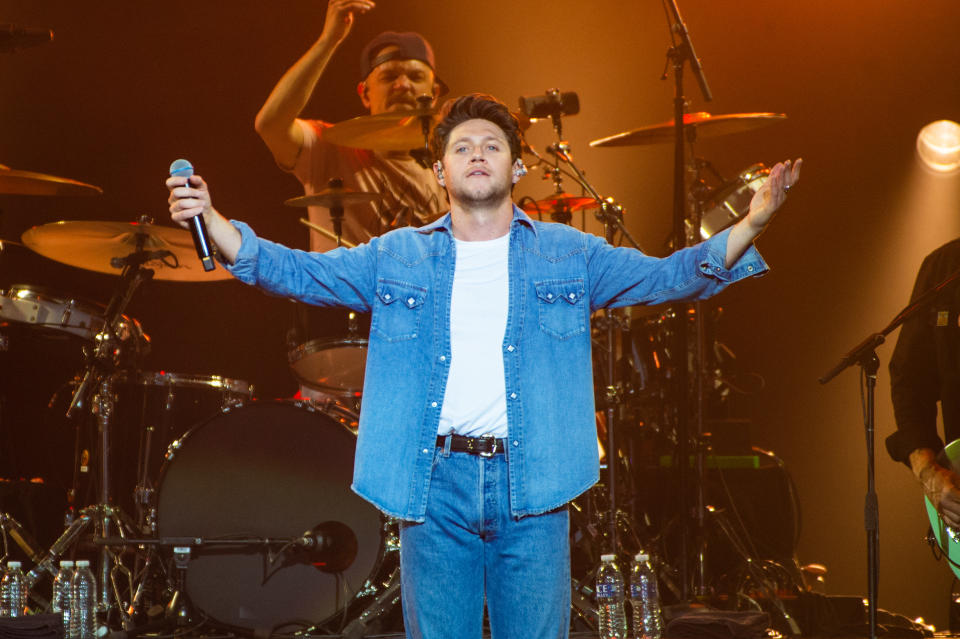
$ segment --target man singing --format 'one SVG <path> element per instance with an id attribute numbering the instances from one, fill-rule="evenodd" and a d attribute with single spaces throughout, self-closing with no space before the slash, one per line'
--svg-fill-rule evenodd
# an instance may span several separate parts
<path id="1" fill-rule="evenodd" d="M 600 238 L 565 225 L 532 221 L 511 201 L 511 188 L 524 173 L 517 120 L 501 102 L 477 93 L 446 103 L 431 138 L 436 180 L 449 195 L 450 213 L 427 226 L 394 230 L 354 249 L 337 249 L 324 254 L 295 251 L 258 238 L 244 222 L 229 222 L 213 208 L 207 186 L 200 177 L 167 179 L 171 217 L 180 224 L 201 213 L 223 260 L 236 277 L 272 293 L 319 305 L 340 305 L 373 314 L 352 488 L 382 511 L 401 520 L 402 602 L 407 636 L 434 639 L 481 637 L 485 600 L 493 638 L 565 638 L 569 633 L 570 575 L 568 503 L 598 480 L 591 356 L 590 313 L 599 308 L 707 298 L 737 280 L 768 270 L 753 244 L 799 177 L 801 161 L 777 164 L 751 202 L 749 214 L 736 225 L 701 244 L 659 259 L 628 248 L 614 248 Z"/>

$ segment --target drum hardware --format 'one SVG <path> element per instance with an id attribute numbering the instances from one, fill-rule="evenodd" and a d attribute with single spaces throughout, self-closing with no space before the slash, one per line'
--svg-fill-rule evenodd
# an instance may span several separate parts
<path id="1" fill-rule="evenodd" d="M 103 191 L 99 187 L 70 179 L 41 173 L 12 169 L 4 165 L 0 165 L 0 194 L 51 196 L 78 196 L 101 195 Z M 0 35 L 4 31 L 0 29 Z"/>
<path id="2" fill-rule="evenodd" d="M 6 560 L 10 555 L 9 540 L 13 540 L 34 564 L 41 560 L 39 545 L 30 533 L 10 514 L 0 511 L 0 539 L 2 539 L 2 555 L 0 561 L 5 565 Z"/>
<path id="3" fill-rule="evenodd" d="M 289 199 L 285 201 L 285 205 L 298 207 L 313 206 L 321 206 L 329 209 L 329 214 L 334 228 L 333 235 L 338 247 L 341 246 L 342 230 L 342 223 L 344 215 L 344 207 L 349 205 L 364 204 L 371 202 L 380 198 L 379 194 L 356 191 L 344 188 L 342 178 L 335 177 L 328 179 L 328 187 L 317 193 Z"/>

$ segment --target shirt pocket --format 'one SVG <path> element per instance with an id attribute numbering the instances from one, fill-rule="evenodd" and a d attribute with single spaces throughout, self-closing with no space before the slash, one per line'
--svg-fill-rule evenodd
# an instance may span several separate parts
<path id="1" fill-rule="evenodd" d="M 582 278 L 546 280 L 534 283 L 536 290 L 540 329 L 547 334 L 559 339 L 567 339 L 586 331 L 586 314 L 584 310 L 584 284 Z"/>
<path id="2" fill-rule="evenodd" d="M 376 295 L 377 299 L 371 322 L 371 331 L 389 342 L 393 342 L 414 339 L 418 336 L 425 301 L 428 289 L 411 284 L 392 280 L 380 279 L 377 283 Z"/>

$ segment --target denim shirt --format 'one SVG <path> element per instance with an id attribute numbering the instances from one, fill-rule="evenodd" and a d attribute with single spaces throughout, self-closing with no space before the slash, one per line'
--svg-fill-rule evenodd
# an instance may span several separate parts
<path id="1" fill-rule="evenodd" d="M 734 281 L 765 272 L 768 268 L 753 246 L 729 270 L 724 266 L 728 230 L 665 258 L 649 257 L 634 249 L 612 247 L 603 239 L 562 224 L 536 222 L 515 207 L 509 239 L 509 309 L 502 349 L 505 375 L 508 429 L 506 456 L 508 464 L 510 509 L 515 518 L 557 509 L 589 488 L 599 477 L 591 351 L 590 315 L 594 309 L 707 298 Z M 247 225 L 235 221 L 243 242 L 231 271 L 237 278 L 274 294 L 321 306 L 337 305 L 372 314 L 352 489 L 387 514 L 405 520 L 424 521 L 438 426 L 451 359 L 450 312 L 455 260 L 450 214 L 429 225 L 397 229 L 354 248 L 312 253 L 291 249 L 256 237 Z"/>

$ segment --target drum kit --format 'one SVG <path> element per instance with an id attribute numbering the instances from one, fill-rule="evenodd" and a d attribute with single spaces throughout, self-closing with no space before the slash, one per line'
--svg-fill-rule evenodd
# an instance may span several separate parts
<path id="1" fill-rule="evenodd" d="M 14 284 L 0 294 L 0 339 L 6 370 L 24 370 L 50 347 L 64 363 L 42 396 L 2 388 L 5 428 L 21 428 L 39 415 L 57 411 L 78 427 L 65 531 L 45 550 L 11 514 L 0 513 L 4 556 L 11 537 L 34 564 L 27 577 L 36 608 L 47 606 L 42 590 L 62 557 L 89 554 L 99 559 L 100 607 L 110 624 L 128 631 L 149 624 L 185 625 L 207 621 L 244 635 L 285 630 L 356 637 L 399 624 L 398 527 L 349 490 L 366 356 L 369 317 L 299 308 L 288 339 L 288 364 L 301 389 L 298 400 L 256 401 L 250 383 L 225 377 L 142 370 L 141 361 L 152 345 L 140 322 L 123 314 L 139 286 L 150 279 L 188 284 L 229 279 L 225 269 L 202 270 L 189 232 L 140 219 L 134 222 L 86 221 L 54 222 L 27 230 L 21 244 L 40 256 L 77 268 L 118 277 L 112 299 L 104 306 L 36 286 Z M 662 558 L 661 579 L 677 594 L 676 571 L 671 570 L 670 530 L 678 524 L 666 492 L 644 489 L 653 482 L 662 486 L 679 436 L 673 420 L 676 406 L 691 399 L 673 383 L 675 374 L 690 358 L 674 351 L 670 335 L 693 327 L 691 314 L 670 309 L 648 314 L 627 311 L 598 313 L 593 325 L 599 449 L 610 476 L 572 504 L 573 613 L 586 630 L 596 628 L 590 583 L 601 552 L 650 549 Z M 562 118 L 580 109 L 576 94 L 554 91 L 521 101 L 523 123 L 550 118 L 557 138 L 544 155 L 525 145 L 554 187 L 546 197 L 519 202 L 528 215 L 569 224 L 574 213 L 594 212 L 612 239 L 637 245 L 623 224 L 624 209 L 614 199 L 600 196 L 572 160 L 568 143 L 562 139 Z M 705 239 L 743 217 L 769 170 L 759 163 L 727 181 L 705 160 L 696 159 L 689 193 L 700 214 L 688 233 Z M 361 117 L 331 126 L 326 136 L 339 144 L 379 151 L 422 150 L 436 110 L 424 107 L 409 112 Z M 48 196 L 98 195 L 99 187 L 55 176 L 0 167 L 0 193 Z M 352 191 L 333 178 L 325 190 L 285 201 L 291 207 L 320 206 L 330 209 L 332 229 L 300 221 L 343 245 L 340 223 L 351 207 L 378 198 L 378 194 Z M 698 112 L 683 120 L 690 139 L 734 134 L 781 121 L 786 116 L 766 112 L 715 116 Z M 791 518 L 789 487 L 778 489 L 765 480 L 766 494 L 715 497 L 749 520 L 758 501 Z M 673 121 L 593 140 L 592 147 L 649 145 L 672 141 Z M 752 464 L 778 478 L 784 472 L 774 456 L 747 448 L 718 462 Z M 796 535 L 774 526 L 761 559 L 791 560 Z M 721 345 L 714 340 L 717 354 L 702 366 L 717 397 L 731 388 Z M 97 496 L 93 503 L 77 509 L 82 475 L 92 476 Z M 748 544 L 718 513 L 721 532 L 741 552 Z M 717 575 L 732 572 L 729 556 L 710 565 Z M 563 180 L 575 182 L 581 194 L 568 193 Z"/>

